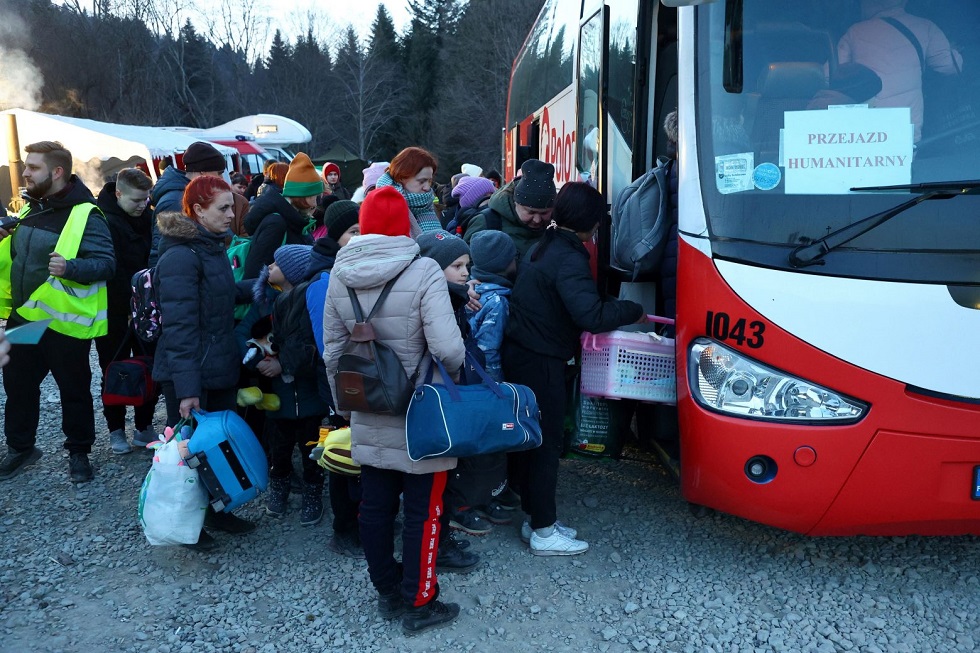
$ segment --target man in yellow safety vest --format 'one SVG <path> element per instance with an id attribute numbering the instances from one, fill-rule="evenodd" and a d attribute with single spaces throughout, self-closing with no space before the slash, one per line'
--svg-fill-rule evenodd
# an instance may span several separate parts
<path id="1" fill-rule="evenodd" d="M 15 227 L 0 231 L 0 317 L 8 318 L 7 328 L 42 320 L 52 320 L 37 345 L 19 345 L 11 349 L 9 362 L 3 370 L 3 383 L 6 394 L 4 423 L 7 451 L 0 463 L 0 481 L 10 479 L 42 457 L 36 442 L 40 411 L 40 385 L 50 371 L 59 388 L 63 414 L 62 427 L 66 440 L 64 446 L 69 453 L 69 472 L 72 482 L 87 482 L 94 476 L 88 455 L 96 438 L 89 355 L 92 339 L 107 333 L 107 305 L 106 282 L 114 273 L 115 257 L 109 228 L 88 188 L 72 172 L 72 155 L 59 142 L 43 141 L 26 146 L 24 180 L 28 196 Z"/>

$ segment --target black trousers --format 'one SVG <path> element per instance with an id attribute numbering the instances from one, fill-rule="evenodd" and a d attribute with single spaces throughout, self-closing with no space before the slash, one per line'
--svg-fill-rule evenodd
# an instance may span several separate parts
<path id="1" fill-rule="evenodd" d="M 549 527 L 557 521 L 556 494 L 559 463 L 563 445 L 563 430 L 567 399 L 565 378 L 567 365 L 566 361 L 537 354 L 505 339 L 502 355 L 504 377 L 510 382 L 528 386 L 535 394 L 541 414 L 542 446 L 531 450 L 509 454 L 510 482 L 516 486 L 521 497 L 522 509 L 529 514 L 531 527 L 535 529 Z"/>
<path id="2" fill-rule="evenodd" d="M 37 345 L 18 345 L 11 348 L 9 362 L 3 369 L 3 383 L 7 398 L 4 416 L 4 431 L 8 447 L 17 451 L 30 450 L 35 444 L 40 412 L 40 386 L 47 374 L 51 373 L 59 389 L 62 412 L 62 429 L 66 437 L 64 448 L 71 453 L 89 453 L 95 440 L 93 397 L 90 388 L 92 375 L 89 360 L 91 340 L 70 337 L 47 329 Z"/>
<path id="3" fill-rule="evenodd" d="M 317 441 L 323 415 L 294 419 L 285 419 L 267 418 L 272 424 L 270 450 L 270 478 L 287 478 L 292 470 L 292 457 L 294 449 L 298 447 L 301 453 L 304 483 L 322 488 L 324 481 L 324 469 L 308 457 L 315 446 L 308 443 Z"/>
<path id="4" fill-rule="evenodd" d="M 127 329 L 126 323 L 110 319 L 108 334 L 94 340 L 103 377 L 103 383 L 106 368 L 111 361 L 122 359 L 137 355 L 153 356 L 155 349 L 155 343 L 142 343 L 132 331 Z M 125 429 L 126 406 L 103 406 L 103 413 L 109 432 Z M 151 401 L 134 408 L 134 425 L 137 430 L 143 430 L 151 425 L 157 402 L 157 397 Z"/>
<path id="5" fill-rule="evenodd" d="M 402 597 L 413 606 L 422 606 L 435 599 L 438 594 L 438 586 L 435 568 L 441 528 L 442 500 L 447 475 L 446 471 L 429 474 L 410 474 L 399 471 L 361 466 L 361 485 L 362 497 L 359 516 L 360 533 L 372 583 L 379 592 L 385 593 L 400 587 Z M 400 494 L 402 498 L 404 528 L 402 534 L 402 565 L 398 564 L 394 557 L 394 522 L 398 512 Z"/>
<path id="6" fill-rule="evenodd" d="M 361 499 L 361 491 L 360 476 L 343 475 L 329 470 L 328 475 L 328 488 L 330 504 L 333 514 L 332 527 L 335 533 L 346 533 L 358 530 L 358 512 Z"/>

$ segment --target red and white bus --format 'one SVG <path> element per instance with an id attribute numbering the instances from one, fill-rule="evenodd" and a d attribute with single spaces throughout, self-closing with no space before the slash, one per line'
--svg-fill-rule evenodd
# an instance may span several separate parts
<path id="1" fill-rule="evenodd" d="M 980 4 L 955 0 L 581 0 L 547 0 L 513 67 L 503 154 L 509 179 L 527 157 L 553 162 L 558 182 L 591 179 L 609 201 L 664 153 L 663 116 L 678 108 L 679 233 L 676 353 L 681 488 L 687 501 L 777 527 L 813 535 L 894 534 L 980 534 L 980 186 Z M 620 292 L 624 280 L 608 267 L 607 230 L 599 230 L 599 281 L 609 292 Z"/>

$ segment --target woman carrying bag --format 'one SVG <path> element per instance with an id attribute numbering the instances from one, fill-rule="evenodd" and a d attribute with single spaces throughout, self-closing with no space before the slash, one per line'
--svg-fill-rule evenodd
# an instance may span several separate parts
<path id="1" fill-rule="evenodd" d="M 219 177 L 202 176 L 192 180 L 184 190 L 183 207 L 185 214 L 163 213 L 158 218 L 158 228 L 161 235 L 160 256 L 156 266 L 163 327 L 154 358 L 153 378 L 161 384 L 167 410 L 167 424 L 173 425 L 196 409 L 211 411 L 235 410 L 240 360 L 234 336 L 234 306 L 238 292 L 225 252 L 225 236 L 233 217 L 234 202 L 231 188 Z M 229 513 L 215 513 L 209 509 L 204 526 L 232 533 L 248 533 L 256 526 Z M 197 544 L 187 546 L 203 551 L 214 548 L 215 540 L 203 530 Z"/>
<path id="2" fill-rule="evenodd" d="M 381 187 L 369 194 L 359 210 L 360 234 L 339 251 L 331 273 L 323 317 L 324 360 L 335 402 L 339 406 L 336 376 L 342 354 L 350 341 L 355 322 L 355 312 L 348 288 L 353 290 L 365 315 L 372 312 L 385 286 L 394 279 L 386 298 L 370 320 L 377 340 L 395 351 L 407 376 L 420 367 L 424 377 L 430 354 L 442 360 L 448 369 L 460 369 L 465 350 L 450 301 L 445 278 L 438 262 L 419 256 L 419 246 L 410 236 L 410 209 L 401 194 L 392 187 Z M 406 451 L 405 416 L 356 411 L 351 414 L 352 457 L 361 467 L 360 535 L 372 582 L 378 592 L 380 615 L 391 620 L 401 615 L 403 631 L 413 634 L 455 620 L 460 608 L 457 604 L 438 602 L 439 588 L 435 573 L 443 495 L 448 471 L 456 466 L 455 457 L 412 462 Z M 394 524 L 399 508 L 399 495 L 403 496 L 402 564 L 394 559 Z"/>
<path id="3" fill-rule="evenodd" d="M 522 539 L 529 543 L 531 553 L 540 556 L 574 555 L 586 552 L 589 544 L 577 538 L 577 531 L 558 521 L 556 501 L 557 479 L 567 398 L 565 376 L 567 361 L 578 355 L 581 332 L 602 333 L 630 323 L 646 320 L 641 304 L 624 300 L 604 300 L 599 294 L 589 266 L 589 253 L 582 243 L 591 241 L 601 218 L 606 213 L 606 204 L 600 193 L 586 183 L 571 182 L 565 184 L 555 200 L 552 218 L 544 234 L 521 262 L 510 298 L 510 311 L 502 352 L 503 375 L 508 381 L 529 386 L 536 396 L 541 413 L 542 447 L 511 454 L 510 469 L 529 520 L 522 527 Z"/>

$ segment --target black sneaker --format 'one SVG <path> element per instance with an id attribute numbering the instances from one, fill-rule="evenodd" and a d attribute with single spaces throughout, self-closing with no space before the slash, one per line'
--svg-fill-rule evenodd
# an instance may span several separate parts
<path id="1" fill-rule="evenodd" d="M 205 518 L 204 525 L 209 528 L 232 534 L 245 534 L 254 531 L 256 527 L 255 523 L 238 517 L 231 513 L 221 512 L 216 512 L 209 507 L 205 514 Z"/>
<path id="2" fill-rule="evenodd" d="M 461 550 L 466 549 L 470 547 L 470 542 L 467 540 L 458 539 L 456 533 L 450 529 L 449 539 Z"/>
<path id="3" fill-rule="evenodd" d="M 402 618 L 402 628 L 404 633 L 411 635 L 418 634 L 427 630 L 447 625 L 456 619 L 460 611 L 460 605 L 453 603 L 444 603 L 437 600 L 433 600 L 422 606 L 408 608 Z"/>
<path id="4" fill-rule="evenodd" d="M 448 538 L 445 542 L 440 543 L 436 563 L 436 571 L 444 573 L 464 573 L 474 570 L 480 563 L 480 557 L 476 554 L 472 552 L 462 550 L 452 538 Z"/>
<path id="5" fill-rule="evenodd" d="M 196 543 L 181 545 L 185 548 L 199 552 L 206 552 L 214 550 L 217 546 L 217 542 L 213 536 L 202 530 Z"/>
<path id="6" fill-rule="evenodd" d="M 394 589 L 384 593 L 379 592 L 378 597 L 378 611 L 381 618 L 388 620 L 394 619 L 402 616 L 406 610 L 406 605 L 400 593 L 400 588 L 396 586 Z"/>
<path id="7" fill-rule="evenodd" d="M 92 480 L 94 475 L 92 467 L 88 459 L 88 455 L 84 453 L 71 453 L 69 456 L 69 470 L 71 481 L 77 483 L 84 483 Z"/>
<path id="8" fill-rule="evenodd" d="M 335 532 L 333 536 L 328 542 L 328 548 L 335 553 L 347 557 L 364 560 L 365 556 L 357 530 L 344 532 Z"/>
<path id="9" fill-rule="evenodd" d="M 0 481 L 12 478 L 27 468 L 35 463 L 41 458 L 42 454 L 41 450 L 36 447 L 30 449 L 22 452 L 17 452 L 10 447 L 0 463 Z"/>
<path id="10" fill-rule="evenodd" d="M 481 506 L 474 508 L 478 515 L 479 515 L 494 525 L 507 525 L 513 523 L 513 516 L 512 511 L 505 509 L 497 500 L 493 500 L 486 506 Z"/>
<path id="11" fill-rule="evenodd" d="M 449 522 L 449 526 L 454 529 L 464 532 L 471 535 L 485 535 L 492 531 L 492 525 L 472 509 L 466 509 L 455 513 L 451 518 Z"/>

